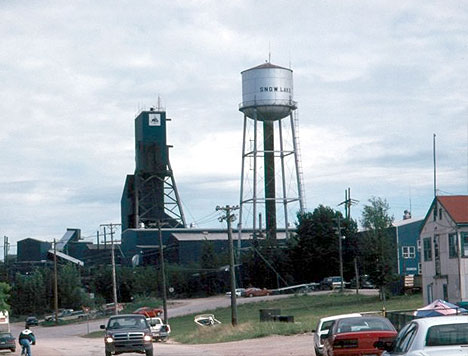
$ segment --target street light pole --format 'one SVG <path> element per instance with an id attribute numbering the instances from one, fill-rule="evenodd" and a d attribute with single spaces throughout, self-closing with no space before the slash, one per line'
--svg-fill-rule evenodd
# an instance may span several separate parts
<path id="1" fill-rule="evenodd" d="M 57 278 L 58 280 L 57 263 L 57 254 L 56 239 L 54 239 L 54 299 L 55 319 L 55 325 L 58 325 L 58 283 Z"/>

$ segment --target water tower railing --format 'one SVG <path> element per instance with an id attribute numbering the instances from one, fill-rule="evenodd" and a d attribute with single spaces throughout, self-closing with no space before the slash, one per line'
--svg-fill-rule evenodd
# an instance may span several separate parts
<path id="1" fill-rule="evenodd" d="M 277 99 L 273 100 L 267 99 L 269 100 L 262 100 L 246 101 L 239 104 L 239 109 L 254 107 L 267 106 L 285 106 L 293 109 L 297 108 L 297 102 L 292 100 L 284 99 Z"/>

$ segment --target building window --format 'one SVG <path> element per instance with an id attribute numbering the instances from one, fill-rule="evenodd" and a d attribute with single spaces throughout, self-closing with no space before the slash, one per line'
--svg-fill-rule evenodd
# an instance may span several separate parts
<path id="1" fill-rule="evenodd" d="M 422 275 L 422 263 L 418 263 L 418 275 Z"/>
<path id="2" fill-rule="evenodd" d="M 461 235 L 462 249 L 463 257 L 468 257 L 468 233 L 464 232 L 462 232 Z"/>
<path id="3" fill-rule="evenodd" d="M 417 244 L 417 248 L 420 253 L 421 250 L 421 241 L 418 237 Z"/>
<path id="4" fill-rule="evenodd" d="M 436 275 L 440 275 L 441 273 L 440 253 L 439 246 L 440 237 L 437 233 L 435 236 L 434 234 L 434 255 L 435 267 L 435 271 Z"/>
<path id="5" fill-rule="evenodd" d="M 449 247 L 449 258 L 457 258 L 458 256 L 458 242 L 457 235 L 456 233 L 452 233 L 448 235 Z"/>
<path id="6" fill-rule="evenodd" d="M 432 261 L 432 251 L 431 238 L 424 238 L 423 241 L 424 257 L 424 261 Z"/>
<path id="7" fill-rule="evenodd" d="M 439 208 L 439 220 L 443 219 L 442 218 L 442 208 Z"/>
<path id="8" fill-rule="evenodd" d="M 402 255 L 404 259 L 406 259 L 415 258 L 416 254 L 415 247 L 413 246 L 403 246 L 402 249 Z"/>

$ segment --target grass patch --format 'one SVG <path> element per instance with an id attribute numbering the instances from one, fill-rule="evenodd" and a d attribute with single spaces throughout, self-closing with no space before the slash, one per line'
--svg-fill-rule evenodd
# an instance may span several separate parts
<path id="1" fill-rule="evenodd" d="M 293 296 L 289 298 L 238 305 L 238 325 L 235 329 L 231 325 L 231 313 L 230 308 L 220 308 L 203 313 L 213 313 L 222 324 L 215 327 L 199 327 L 193 322 L 195 314 L 170 319 L 171 337 L 175 341 L 188 344 L 225 342 L 262 337 L 272 335 L 289 335 L 310 332 L 315 328 L 319 319 L 326 316 L 356 312 L 381 311 L 384 303 L 376 296 L 332 294 L 328 295 L 312 296 Z M 416 309 L 423 305 L 421 294 L 409 296 L 397 296 L 387 300 L 385 306 L 387 310 Z M 259 310 L 267 308 L 281 309 L 281 315 L 293 315 L 296 323 L 259 322 Z"/>
<path id="2" fill-rule="evenodd" d="M 104 335 L 105 331 L 103 330 L 99 330 L 97 331 L 91 332 L 88 334 L 83 335 L 82 337 L 87 338 L 104 338 Z"/>

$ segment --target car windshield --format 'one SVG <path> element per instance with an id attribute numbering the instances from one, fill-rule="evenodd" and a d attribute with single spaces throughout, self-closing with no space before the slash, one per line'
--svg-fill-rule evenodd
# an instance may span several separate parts
<path id="1" fill-rule="evenodd" d="M 426 340 L 426 346 L 434 346 L 457 345 L 462 345 L 468 344 L 468 323 L 462 323 L 458 324 L 439 325 L 433 326 L 428 329 Z"/>
<path id="2" fill-rule="evenodd" d="M 109 319 L 108 325 L 108 329 L 123 329 L 134 328 L 139 329 L 144 328 L 148 328 L 147 322 L 146 322 L 145 318 L 136 317 L 132 316 L 127 316 L 125 317 L 116 317 Z"/>
<path id="3" fill-rule="evenodd" d="M 348 318 L 339 320 L 337 327 L 337 333 L 357 332 L 362 331 L 394 331 L 394 328 L 388 320 L 380 318 L 373 318 L 358 317 L 354 318 Z"/>
<path id="4" fill-rule="evenodd" d="M 12 337 L 11 333 L 0 333 L 0 338 L 12 338 Z"/>

